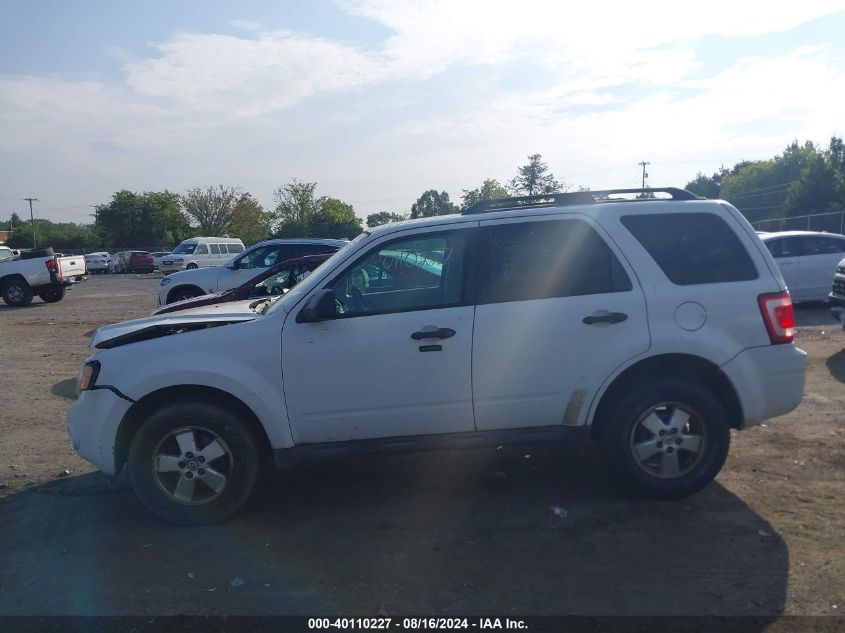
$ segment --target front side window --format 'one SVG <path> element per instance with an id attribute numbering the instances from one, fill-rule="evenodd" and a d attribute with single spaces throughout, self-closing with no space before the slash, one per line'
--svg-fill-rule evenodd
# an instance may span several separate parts
<path id="1" fill-rule="evenodd" d="M 481 303 L 492 303 L 541 299 L 628 291 L 632 289 L 630 280 L 616 257 L 598 233 L 586 221 L 576 219 L 542 221 L 497 225 L 487 228 L 486 262 L 482 265 L 486 273 Z"/>
<path id="2" fill-rule="evenodd" d="M 296 282 L 296 272 L 293 267 L 286 267 L 266 279 L 256 284 L 253 290 L 252 295 L 257 297 L 272 296 L 283 294 L 285 290 L 290 289 Z"/>
<path id="3" fill-rule="evenodd" d="M 189 243 L 187 244 L 181 244 L 174 249 L 173 254 L 182 254 L 189 255 L 193 254 L 196 248 L 197 248 L 197 244 L 193 243 Z"/>
<path id="4" fill-rule="evenodd" d="M 798 249 L 797 251 L 798 241 L 796 238 L 783 238 L 785 239 L 769 240 L 764 243 L 774 258 L 794 257 L 798 255 Z"/>
<path id="5" fill-rule="evenodd" d="M 271 266 L 276 262 L 278 253 L 279 247 L 275 245 L 268 245 L 256 248 L 244 254 L 237 262 L 237 267 L 240 269 L 267 268 Z"/>
<path id="6" fill-rule="evenodd" d="M 208 253 L 208 249 L 207 245 L 203 244 L 198 244 L 194 253 L 196 255 L 207 255 Z"/>
<path id="7" fill-rule="evenodd" d="M 347 270 L 330 285 L 340 303 L 339 314 L 346 316 L 407 311 L 456 306 L 462 303 L 467 235 L 467 231 L 453 231 L 397 239 L 377 247 Z"/>
<path id="8" fill-rule="evenodd" d="M 756 268 L 744 246 L 735 233 L 722 218 L 713 213 L 688 212 L 633 215 L 622 216 L 621 222 L 644 248 L 672 283 L 678 285 L 690 285 L 746 281 L 756 279 L 758 275 Z"/>

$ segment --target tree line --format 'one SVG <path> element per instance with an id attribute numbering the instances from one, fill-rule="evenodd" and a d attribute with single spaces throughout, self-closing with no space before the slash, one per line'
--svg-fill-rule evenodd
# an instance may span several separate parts
<path id="1" fill-rule="evenodd" d="M 693 180 L 686 184 L 687 189 L 701 196 L 724 199 L 736 206 L 749 221 L 784 218 L 845 210 L 845 144 L 841 138 L 833 136 L 825 149 L 808 140 L 801 145 L 797 140 L 788 145 L 781 154 L 763 161 L 741 161 L 729 169 L 723 167 L 709 176 L 699 172 Z"/>
<path id="2" fill-rule="evenodd" d="M 273 209 L 265 209 L 253 195 L 236 187 L 221 185 L 190 189 L 182 195 L 169 191 L 137 193 L 125 190 L 114 193 L 110 201 L 96 207 L 94 224 L 56 223 L 41 219 L 26 223 L 15 213 L 2 227 L 13 226 L 15 233 L 8 243 L 13 247 L 29 247 L 35 230 L 39 244 L 68 249 L 139 247 L 170 247 L 193 235 L 240 237 L 247 245 L 272 237 L 305 237 L 354 238 L 364 226 L 351 204 L 331 196 L 318 195 L 317 183 L 294 180 L 274 190 Z M 732 203 L 752 222 L 763 219 L 791 217 L 845 209 L 845 142 L 834 135 L 826 148 L 809 141 L 789 144 L 782 153 L 767 160 L 740 162 L 730 168 L 721 168 L 710 176 L 700 172 L 685 187 L 692 192 L 710 198 L 722 198 Z M 532 154 L 524 165 L 518 166 L 514 177 L 504 182 L 488 177 L 476 188 L 463 190 L 460 201 L 453 202 L 447 192 L 434 189 L 425 190 L 408 210 L 380 210 L 365 217 L 367 227 L 405 220 L 460 212 L 481 201 L 513 196 L 547 194 L 570 191 L 571 186 L 556 178 L 540 154 Z"/>

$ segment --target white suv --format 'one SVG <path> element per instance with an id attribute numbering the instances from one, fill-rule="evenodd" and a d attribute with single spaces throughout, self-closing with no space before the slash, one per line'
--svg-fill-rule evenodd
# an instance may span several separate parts
<path id="1" fill-rule="evenodd" d="M 80 371 L 80 395 L 68 416 L 73 448 L 111 476 L 126 467 L 136 495 L 156 514 L 177 523 L 205 523 L 231 516 L 252 493 L 262 458 L 273 457 L 278 465 L 326 455 L 464 447 L 593 438 L 624 484 L 638 493 L 659 497 L 684 497 L 712 481 L 726 459 L 731 428 L 741 429 L 795 409 L 803 394 L 806 355 L 792 344 L 795 333 L 791 300 L 775 262 L 742 215 L 727 202 L 700 199 L 681 189 L 651 190 L 666 198 L 618 199 L 630 191 L 589 192 L 486 201 L 462 213 L 386 225 L 362 234 L 284 296 L 245 310 L 222 305 L 128 322 L 94 338 L 97 350 Z"/>

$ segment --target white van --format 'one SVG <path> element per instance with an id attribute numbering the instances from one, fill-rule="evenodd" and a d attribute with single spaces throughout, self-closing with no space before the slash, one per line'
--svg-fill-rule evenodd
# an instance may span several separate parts
<path id="1" fill-rule="evenodd" d="M 223 265 L 234 256 L 241 253 L 245 250 L 243 242 L 238 238 L 204 237 L 195 237 L 183 241 L 167 256 L 162 259 L 160 269 L 165 275 L 182 270 Z"/>

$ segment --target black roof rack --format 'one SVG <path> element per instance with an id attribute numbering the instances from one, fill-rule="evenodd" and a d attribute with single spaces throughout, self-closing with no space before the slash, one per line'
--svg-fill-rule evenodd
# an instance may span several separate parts
<path id="1" fill-rule="evenodd" d="M 594 191 L 582 191 L 566 193 L 543 194 L 530 196 L 514 197 L 480 201 L 462 212 L 463 216 L 487 212 L 508 211 L 526 208 L 538 208 L 554 206 L 565 206 L 624 201 L 633 201 L 662 200 L 666 198 L 640 197 L 634 199 L 626 198 L 611 198 L 616 194 L 640 194 L 662 193 L 669 194 L 672 200 L 697 200 L 704 199 L 685 189 L 671 187 L 655 188 L 618 189 Z"/>

